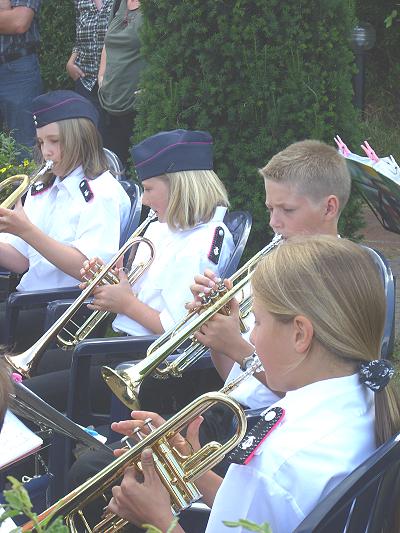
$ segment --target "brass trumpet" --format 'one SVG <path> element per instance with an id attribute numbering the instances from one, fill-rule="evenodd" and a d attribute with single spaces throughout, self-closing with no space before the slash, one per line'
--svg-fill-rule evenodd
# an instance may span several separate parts
<path id="1" fill-rule="evenodd" d="M 152 449 L 156 469 L 162 482 L 170 494 L 172 511 L 176 514 L 185 509 L 202 496 L 193 482 L 199 477 L 222 460 L 224 456 L 240 442 L 245 434 L 247 425 L 244 413 L 239 404 L 219 391 L 202 395 L 192 402 L 177 414 L 157 428 L 152 427 L 151 420 L 145 422 L 151 432 L 145 436 L 135 431 L 140 441 L 124 454 L 51 507 L 37 518 L 40 523 L 51 515 L 52 517 L 63 516 L 70 532 L 84 531 L 91 533 L 109 533 L 119 531 L 128 523 L 110 512 L 97 524 L 92 529 L 85 518 L 84 511 L 86 505 L 101 496 L 121 478 L 126 467 L 136 465 L 140 470 L 140 459 L 142 451 L 146 448 Z M 238 421 L 236 432 L 224 445 L 214 441 L 208 443 L 199 450 L 187 456 L 183 455 L 171 445 L 170 440 L 184 427 L 196 417 L 213 405 L 220 402 L 231 409 Z M 31 531 L 33 523 L 29 522 L 20 529 L 24 531 Z"/>
<path id="2" fill-rule="evenodd" d="M 70 339 L 65 339 L 64 347 L 74 345 L 87 336 L 92 329 L 104 318 L 110 313 L 106 311 L 94 311 L 83 325 L 79 326 L 72 318 L 99 284 L 114 284 L 119 282 L 118 278 L 112 272 L 113 267 L 124 254 L 133 246 L 143 243 L 149 247 L 150 253 L 149 259 L 145 262 L 134 266 L 128 276 L 130 283 L 134 284 L 150 265 L 153 261 L 155 252 L 154 246 L 150 240 L 144 237 L 138 237 L 157 215 L 151 210 L 146 219 L 136 230 L 108 263 L 99 269 L 87 286 L 72 304 L 34 345 L 20 354 L 5 356 L 7 361 L 15 371 L 26 377 L 30 377 L 30 373 L 34 370 L 43 354 L 53 339 L 57 338 L 63 340 L 61 330 L 65 330 Z M 71 325 L 77 328 L 75 333 L 70 332 Z"/>
<path id="3" fill-rule="evenodd" d="M 141 384 L 146 377 L 151 375 L 161 379 L 171 376 L 179 377 L 184 370 L 196 362 L 208 349 L 194 338 L 193 334 L 212 316 L 228 305 L 230 300 L 250 282 L 252 275 L 257 264 L 280 243 L 283 238 L 279 235 L 275 235 L 271 242 L 255 255 L 229 279 L 236 284 L 229 290 L 222 284 L 218 293 L 211 297 L 211 304 L 206 302 L 203 309 L 193 311 L 187 315 L 183 321 L 171 330 L 165 333 L 148 348 L 146 357 L 142 360 L 123 370 L 118 371 L 106 366 L 102 367 L 102 375 L 104 380 L 118 398 L 131 409 L 139 409 L 138 397 Z M 192 342 L 174 361 L 163 368 L 158 367 L 169 355 L 174 353 L 188 339 Z M 240 304 L 240 309 L 242 316 L 250 311 L 253 299 L 251 293 Z"/>
<path id="4" fill-rule="evenodd" d="M 40 170 L 30 177 L 25 174 L 20 174 L 12 176 L 3 180 L 0 184 L 0 191 L 17 182 L 21 182 L 19 186 L 0 204 L 0 207 L 11 209 L 16 203 L 35 182 L 48 171 L 53 167 L 53 161 L 49 160 L 44 162 L 44 164 Z"/>

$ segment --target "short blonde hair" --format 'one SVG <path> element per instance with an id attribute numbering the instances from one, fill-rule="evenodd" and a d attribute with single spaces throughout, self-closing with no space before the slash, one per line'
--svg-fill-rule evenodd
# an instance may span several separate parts
<path id="1" fill-rule="evenodd" d="M 366 249 L 348 240 L 327 236 L 312 236 L 289 239 L 268 255 L 258 266 L 253 276 L 252 284 L 255 296 L 260 304 L 280 321 L 289 321 L 297 315 L 306 316 L 313 324 L 315 340 L 334 356 L 361 363 L 379 358 L 386 311 L 386 300 L 381 278 L 370 254 Z M 377 441 L 380 444 L 400 429 L 400 399 L 391 382 L 380 392 L 375 394 L 376 425 Z"/>
<path id="2" fill-rule="evenodd" d="M 292 144 L 274 156 L 260 172 L 264 179 L 282 183 L 295 187 L 299 193 L 317 202 L 330 195 L 336 196 L 339 201 L 339 215 L 349 200 L 351 188 L 351 177 L 344 157 L 339 154 L 334 148 L 320 141 L 314 140 L 305 140 Z"/>
<path id="3" fill-rule="evenodd" d="M 213 216 L 217 206 L 229 206 L 228 196 L 225 186 L 213 170 L 193 170 L 191 171 L 181 171 L 160 176 L 160 178 L 166 180 L 169 186 L 169 201 L 166 216 L 166 221 L 169 227 L 173 229 L 188 229 L 193 227 L 200 223 L 209 221 Z"/>
<path id="4" fill-rule="evenodd" d="M 96 127 L 92 121 L 86 118 L 72 118 L 57 122 L 60 133 L 60 146 L 62 157 L 62 169 L 61 173 L 64 177 L 80 165 L 82 165 L 86 179 L 93 179 L 97 177 L 108 169 L 108 163 L 103 148 L 101 137 Z M 43 163 L 43 157 L 41 159 Z"/>

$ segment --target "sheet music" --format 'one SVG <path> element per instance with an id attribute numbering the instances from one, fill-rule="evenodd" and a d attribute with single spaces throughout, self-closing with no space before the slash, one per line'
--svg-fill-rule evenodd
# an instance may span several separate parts
<path id="1" fill-rule="evenodd" d="M 26 426 L 9 410 L 6 413 L 3 427 L 0 434 L 0 468 L 12 463 L 28 454 L 29 453 L 40 448 L 44 441 Z"/>

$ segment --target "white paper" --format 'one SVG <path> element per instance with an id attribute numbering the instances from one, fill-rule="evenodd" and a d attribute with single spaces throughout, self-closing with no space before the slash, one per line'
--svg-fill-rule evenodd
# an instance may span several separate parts
<path id="1" fill-rule="evenodd" d="M 43 440 L 20 421 L 9 409 L 6 413 L 3 427 L 0 434 L 0 468 L 1 468 L 13 462 L 31 452 L 39 448 L 43 444 Z"/>

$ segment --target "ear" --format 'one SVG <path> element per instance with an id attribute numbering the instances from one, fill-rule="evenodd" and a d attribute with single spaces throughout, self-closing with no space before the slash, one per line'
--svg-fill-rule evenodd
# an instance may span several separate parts
<path id="1" fill-rule="evenodd" d="M 330 219 L 337 219 L 339 215 L 339 201 L 338 197 L 334 195 L 331 195 L 326 198 L 325 205 L 325 216 L 326 216 Z"/>
<path id="2" fill-rule="evenodd" d="M 297 353 L 299 354 L 307 355 L 311 346 L 314 334 L 313 326 L 311 322 L 306 316 L 298 315 L 293 319 L 293 323 L 294 347 Z"/>

